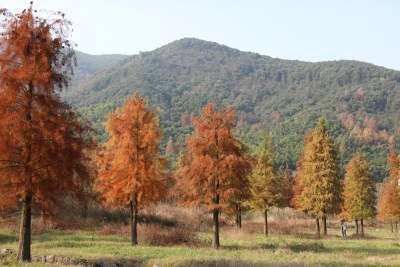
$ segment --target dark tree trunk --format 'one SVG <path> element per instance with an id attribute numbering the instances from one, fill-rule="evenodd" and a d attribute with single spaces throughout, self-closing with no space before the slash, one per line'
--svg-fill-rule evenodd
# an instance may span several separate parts
<path id="1" fill-rule="evenodd" d="M 87 199 L 86 198 L 82 204 L 82 216 L 85 222 L 87 221 L 88 214 L 89 208 L 89 200 Z"/>
<path id="2" fill-rule="evenodd" d="M 356 226 L 356 234 L 358 237 L 359 233 L 359 228 L 358 219 L 355 220 Z"/>
<path id="3" fill-rule="evenodd" d="M 264 235 L 267 236 L 268 236 L 269 232 L 268 231 L 268 209 L 265 209 L 264 212 Z"/>
<path id="4" fill-rule="evenodd" d="M 361 236 L 364 237 L 364 229 L 363 218 L 360 219 L 361 225 Z"/>
<path id="5" fill-rule="evenodd" d="M 242 216 L 241 211 L 242 209 L 240 204 L 239 202 L 236 206 L 236 213 L 237 211 L 236 218 L 236 226 L 239 228 L 243 227 L 242 226 L 241 219 L 242 221 Z"/>
<path id="6" fill-rule="evenodd" d="M 319 220 L 320 219 L 316 218 L 316 235 L 319 239 L 320 235 L 320 227 Z"/>
<path id="7" fill-rule="evenodd" d="M 219 236 L 219 209 L 214 209 L 213 212 L 213 239 L 212 244 L 213 248 L 217 249 L 220 247 Z"/>
<path id="8" fill-rule="evenodd" d="M 324 234 L 325 235 L 327 235 L 327 221 L 325 213 L 322 217 L 323 228 Z"/>
<path id="9" fill-rule="evenodd" d="M 85 205 L 83 209 L 83 214 L 82 215 L 85 222 L 87 222 L 88 212 L 88 206 Z"/>
<path id="10" fill-rule="evenodd" d="M 398 224 L 396 220 L 395 222 L 395 230 L 397 234 L 398 232 Z"/>
<path id="11" fill-rule="evenodd" d="M 391 232 L 392 234 L 394 231 L 393 222 L 394 221 L 390 220 Z"/>
<path id="12" fill-rule="evenodd" d="M 43 224 L 45 221 L 45 207 L 43 199 L 41 202 L 41 212 L 40 214 L 42 222 Z"/>
<path id="13" fill-rule="evenodd" d="M 137 217 L 138 211 L 137 207 L 136 194 L 135 195 L 134 200 L 130 202 L 130 209 L 131 233 L 131 244 L 132 246 L 136 246 L 138 244 L 137 235 Z"/>
<path id="14" fill-rule="evenodd" d="M 20 224 L 19 241 L 17 259 L 20 261 L 31 261 L 31 248 L 30 250 L 31 242 L 31 221 L 32 213 L 31 215 L 32 192 L 28 190 L 23 197 L 21 219 Z M 24 174 L 30 187 L 32 184 L 32 174 L 30 168 L 32 147 L 31 142 L 32 136 L 28 137 L 27 145 L 26 158 Z M 32 120 L 31 112 L 33 97 L 33 89 L 34 89 L 32 81 L 29 84 L 29 97 L 28 104 L 26 108 L 26 120 L 31 123 Z"/>
<path id="15" fill-rule="evenodd" d="M 18 252 L 17 259 L 21 261 L 30 261 L 31 259 L 31 252 L 30 248 L 31 242 L 31 211 L 32 195 L 28 194 L 24 196 L 24 197 L 22 205 L 22 210 L 20 226 Z"/>

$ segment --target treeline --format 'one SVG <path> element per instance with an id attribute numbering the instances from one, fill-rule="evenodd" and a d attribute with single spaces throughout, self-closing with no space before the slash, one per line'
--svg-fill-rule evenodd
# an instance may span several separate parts
<path id="1" fill-rule="evenodd" d="M 328 121 L 320 117 L 315 128 L 304 136 L 303 151 L 298 161 L 295 176 L 289 168 L 280 168 L 274 161 L 275 150 L 272 139 L 267 136 L 258 149 L 258 153 L 252 155 L 245 144 L 233 134 L 237 119 L 233 108 L 224 108 L 214 103 L 210 103 L 203 108 L 198 117 L 191 118 L 195 131 L 189 136 L 185 147 L 180 150 L 178 159 L 173 170 L 168 172 L 165 160 L 159 157 L 160 126 L 155 111 L 146 107 L 146 102 L 137 92 L 124 106 L 108 116 L 107 126 L 110 138 L 103 148 L 99 178 L 95 186 L 109 203 L 117 203 L 123 206 L 130 205 L 132 213 L 132 230 L 136 228 L 138 207 L 162 200 L 168 190 L 168 200 L 187 206 L 202 207 L 205 211 L 213 214 L 214 230 L 213 246 L 219 248 L 219 217 L 221 213 L 233 214 L 239 227 L 241 223 L 241 215 L 244 210 L 262 211 L 265 219 L 264 234 L 268 236 L 268 210 L 272 207 L 289 206 L 316 218 L 316 234 L 320 236 L 320 219 L 323 225 L 323 234 L 327 234 L 326 219 L 328 215 L 338 215 L 349 220 L 356 220 L 358 234 L 358 222 L 361 222 L 361 235 L 364 235 L 363 220 L 376 217 L 376 188 L 367 159 L 363 153 L 355 153 L 346 166 L 344 177 L 339 162 L 339 151 L 328 131 Z M 382 191 L 378 217 L 384 220 L 396 220 L 399 205 L 397 184 L 399 163 L 400 158 L 390 145 L 389 162 L 391 176 Z M 132 244 L 137 244 L 137 232 L 133 230 Z M 174 147 L 170 145 L 171 152 Z"/>

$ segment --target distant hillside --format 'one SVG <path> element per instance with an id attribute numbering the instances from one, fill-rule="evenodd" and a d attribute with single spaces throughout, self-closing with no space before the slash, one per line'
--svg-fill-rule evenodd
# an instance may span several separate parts
<path id="1" fill-rule="evenodd" d="M 365 151 L 371 162 L 376 180 L 382 180 L 386 175 L 386 141 L 389 135 L 396 135 L 400 126 L 400 72 L 357 61 L 339 61 L 315 63 L 277 59 L 253 53 L 244 52 L 211 42 L 194 39 L 183 39 L 171 43 L 156 50 L 125 58 L 110 68 L 101 71 L 69 92 L 66 98 L 73 104 L 78 106 L 83 115 L 93 122 L 102 139 L 106 139 L 101 124 L 105 119 L 104 115 L 120 106 L 134 91 L 138 91 L 150 100 L 150 105 L 158 109 L 164 129 L 165 141 L 171 136 L 177 146 L 183 144 L 186 137 L 192 130 L 191 126 L 182 125 L 182 120 L 187 121 L 192 111 L 196 114 L 207 103 L 213 101 L 236 108 L 239 119 L 239 129 L 236 133 L 253 148 L 258 144 L 264 132 L 270 132 L 274 140 L 278 152 L 277 159 L 279 164 L 294 166 L 301 151 L 303 135 L 314 126 L 318 116 L 325 115 L 331 122 L 330 128 L 343 155 L 343 163 L 346 163 L 352 153 L 358 150 Z"/>
<path id="2" fill-rule="evenodd" d="M 72 81 L 72 86 L 77 86 L 82 82 L 90 78 L 93 74 L 102 70 L 110 67 L 119 61 L 128 57 L 127 55 L 92 55 L 77 51 L 76 52 L 77 62 L 78 64 L 75 70 L 75 74 Z"/>

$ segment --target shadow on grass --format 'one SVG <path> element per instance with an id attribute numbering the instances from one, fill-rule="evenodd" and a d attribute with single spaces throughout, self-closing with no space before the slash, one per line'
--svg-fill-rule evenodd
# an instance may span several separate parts
<path id="1" fill-rule="evenodd" d="M 322 243 L 316 242 L 312 242 L 314 243 L 293 244 L 288 244 L 285 246 L 283 247 L 287 248 L 296 253 L 303 252 L 316 252 L 314 253 L 328 252 L 328 251 L 324 246 Z"/>
<path id="2" fill-rule="evenodd" d="M 352 252 L 356 254 L 361 254 L 378 256 L 397 255 L 400 253 L 400 248 L 398 247 L 393 246 L 392 248 L 386 248 L 388 247 L 383 248 L 376 246 L 368 246 L 363 247 L 350 247 L 352 248 L 346 247 L 335 248 L 331 249 L 331 248 L 325 250 L 325 252 L 330 253 L 339 253 L 343 252 L 343 253 L 351 251 Z"/>
<path id="3" fill-rule="evenodd" d="M 239 260 L 231 259 L 193 259 L 177 263 L 173 266 L 182 267 L 294 267 L 311 266 L 308 264 L 302 264 L 297 262 L 291 263 L 268 263 L 257 261 L 259 262 L 248 262 Z M 367 267 L 378 266 L 375 264 L 368 264 L 362 263 L 364 264 L 346 264 L 346 266 L 353 267 Z M 329 266 L 344 266 L 340 263 L 334 264 L 334 263 Z M 126 265 L 129 266 L 131 265 Z"/>
<path id="4" fill-rule="evenodd" d="M 255 243 L 255 244 L 251 246 L 236 245 L 225 245 L 221 246 L 221 249 L 226 250 L 234 251 L 235 250 L 249 250 L 260 249 L 273 250 L 278 248 L 279 247 L 275 244 L 265 243 Z"/>
<path id="5" fill-rule="evenodd" d="M 248 262 L 239 260 L 231 259 L 195 259 L 191 260 L 180 262 L 173 266 L 184 267 L 216 267 L 214 266 L 223 267 L 265 267 L 274 266 L 283 267 L 302 266 L 306 266 L 297 263 L 289 264 L 269 264 L 262 262 Z"/>
<path id="6" fill-rule="evenodd" d="M 0 234 L 0 244 L 10 243 L 12 242 L 16 242 L 18 241 L 17 237 L 12 235 L 8 235 Z"/>

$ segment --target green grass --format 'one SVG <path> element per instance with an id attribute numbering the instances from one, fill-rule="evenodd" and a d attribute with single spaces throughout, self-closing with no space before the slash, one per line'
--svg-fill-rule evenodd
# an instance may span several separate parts
<path id="1" fill-rule="evenodd" d="M 221 250 L 214 250 L 207 245 L 197 248 L 189 248 L 184 246 L 164 247 L 144 246 L 130 247 L 129 237 L 97 235 L 93 232 L 83 231 L 51 231 L 33 237 L 32 248 L 32 255 L 38 256 L 49 255 L 60 255 L 95 260 L 109 260 L 113 261 L 122 260 L 133 266 L 152 266 L 156 264 L 163 267 L 176 266 L 304 266 L 400 266 L 400 251 L 399 240 L 395 235 L 384 229 L 366 228 L 368 237 L 364 239 L 352 239 L 342 240 L 337 229 L 329 229 L 328 237 L 317 239 L 310 233 L 298 236 L 285 235 L 265 237 L 261 235 L 248 235 L 240 231 L 224 228 L 221 232 Z M 6 229 L 1 229 L 0 234 L 0 249 L 5 248 L 17 249 L 16 235 Z M 0 260 L 0 265 L 13 265 L 25 266 L 9 258 Z M 197 238 L 205 240 L 208 245 L 211 238 L 211 233 L 199 233 Z M 36 263 L 28 266 L 42 266 Z M 353 233 L 349 231 L 349 236 Z"/>

